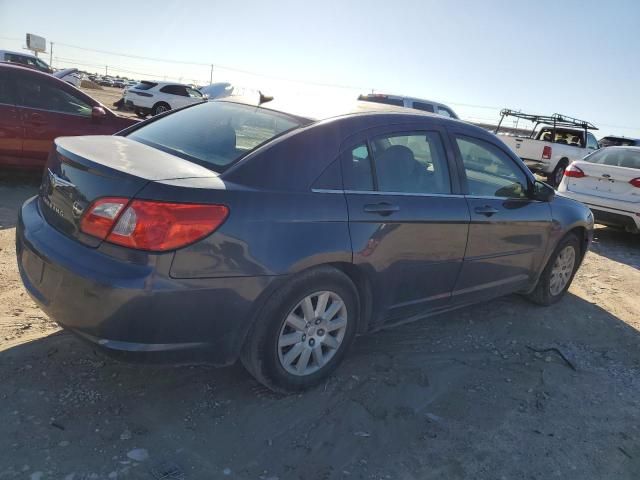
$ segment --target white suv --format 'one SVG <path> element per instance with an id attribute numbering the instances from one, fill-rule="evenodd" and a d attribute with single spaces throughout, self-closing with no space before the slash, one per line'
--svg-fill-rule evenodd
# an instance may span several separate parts
<path id="1" fill-rule="evenodd" d="M 384 94 L 368 94 L 366 95 L 360 95 L 357 100 L 391 105 L 425 111 L 452 118 L 459 119 L 458 115 L 449 107 L 447 105 L 437 102 L 418 98 Z"/>
<path id="2" fill-rule="evenodd" d="M 126 91 L 124 98 L 125 106 L 134 110 L 137 115 L 143 118 L 150 114 L 155 115 L 174 109 L 201 102 L 206 101 L 206 97 L 199 91 L 187 85 L 169 82 L 162 82 L 142 81 L 137 84 Z"/>

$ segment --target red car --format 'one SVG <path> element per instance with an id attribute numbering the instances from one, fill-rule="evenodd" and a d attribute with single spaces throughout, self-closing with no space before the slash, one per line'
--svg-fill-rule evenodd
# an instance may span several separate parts
<path id="1" fill-rule="evenodd" d="M 95 100 L 67 83 L 53 76 L 34 70 L 8 64 L 0 64 L 0 167 L 43 168 L 54 138 L 62 136 L 93 135 L 97 134 L 110 135 L 136 123 L 136 119 L 118 116 Z"/>

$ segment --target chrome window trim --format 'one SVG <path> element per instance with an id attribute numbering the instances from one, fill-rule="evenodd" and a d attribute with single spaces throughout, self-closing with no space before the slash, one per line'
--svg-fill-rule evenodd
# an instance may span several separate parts
<path id="1" fill-rule="evenodd" d="M 15 107 L 22 108 L 30 110 L 34 110 L 51 113 L 61 114 L 65 115 L 69 115 L 77 117 L 90 119 L 92 117 L 91 112 L 89 115 L 85 115 L 77 113 L 73 113 L 55 110 L 51 110 L 47 109 L 16 104 Z M 90 105 L 91 109 L 94 107 Z"/>
<path id="2" fill-rule="evenodd" d="M 313 193 L 345 194 L 372 195 L 381 195 L 404 196 L 431 197 L 439 197 L 462 198 L 465 196 L 461 194 L 443 193 L 418 193 L 396 192 L 374 191 L 343 190 L 333 189 L 312 189 Z"/>

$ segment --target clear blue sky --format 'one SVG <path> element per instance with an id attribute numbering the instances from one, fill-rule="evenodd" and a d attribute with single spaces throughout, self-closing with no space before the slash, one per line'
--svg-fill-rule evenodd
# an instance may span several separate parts
<path id="1" fill-rule="evenodd" d="M 0 48 L 21 49 L 26 32 L 34 33 L 60 44 L 54 46 L 53 66 L 70 66 L 72 62 L 91 64 L 84 69 L 103 72 L 105 64 L 111 65 L 110 74 L 125 71 L 187 79 L 209 79 L 209 67 L 141 60 L 76 49 L 63 44 L 141 56 L 225 66 L 269 76 L 309 82 L 344 85 L 434 99 L 450 103 L 462 117 L 497 120 L 497 109 L 466 106 L 506 107 L 547 114 L 558 112 L 590 120 L 601 127 L 600 135 L 614 133 L 640 137 L 640 63 L 637 56 L 640 45 L 640 1 L 518 1 L 338 0 L 269 2 L 262 0 L 191 2 L 157 0 L 153 2 L 74 0 L 61 2 L 0 0 Z M 245 76 L 240 79 L 237 72 L 216 67 L 213 81 L 227 80 L 255 84 L 266 82 L 264 77 Z"/>

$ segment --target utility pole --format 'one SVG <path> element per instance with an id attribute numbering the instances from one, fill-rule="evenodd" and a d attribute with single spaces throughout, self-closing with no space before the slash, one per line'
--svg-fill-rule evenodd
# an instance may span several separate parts
<path id="1" fill-rule="evenodd" d="M 105 65 L 105 76 L 108 76 L 108 65 Z"/>
<path id="2" fill-rule="evenodd" d="M 52 67 L 53 67 L 52 61 L 53 55 L 53 50 L 54 42 L 51 41 L 50 44 L 50 59 L 49 66 Z"/>
<path id="3" fill-rule="evenodd" d="M 210 77 L 210 84 L 214 83 L 212 82 L 213 76 L 213 66 L 214 68 L 213 64 L 211 64 Z"/>

